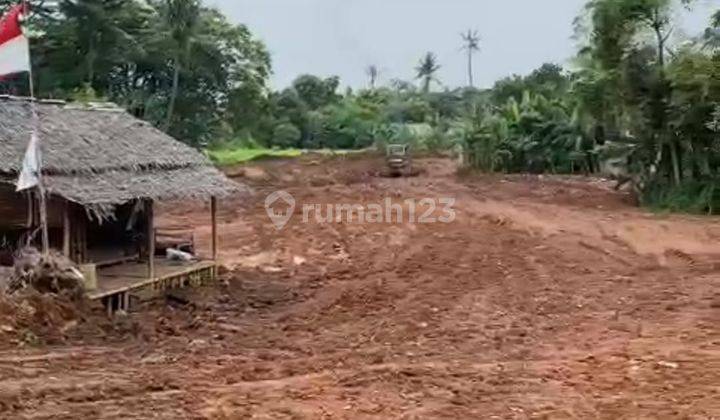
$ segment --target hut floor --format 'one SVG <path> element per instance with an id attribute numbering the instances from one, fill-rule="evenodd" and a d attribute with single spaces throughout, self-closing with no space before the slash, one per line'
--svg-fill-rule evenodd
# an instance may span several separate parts
<path id="1" fill-rule="evenodd" d="M 97 270 L 97 289 L 87 293 L 90 299 L 95 300 L 125 292 L 137 290 L 163 283 L 173 279 L 191 278 L 201 273 L 211 271 L 215 266 L 214 261 L 203 261 L 191 263 L 183 263 L 156 257 L 154 265 L 155 275 L 151 280 L 148 276 L 148 262 L 133 262 L 101 268 Z"/>
<path id="2" fill-rule="evenodd" d="M 130 254 L 124 248 L 110 247 L 105 247 L 107 248 L 88 249 L 87 254 L 87 259 L 99 267 L 109 266 L 127 262 L 138 259 L 138 253 Z"/>

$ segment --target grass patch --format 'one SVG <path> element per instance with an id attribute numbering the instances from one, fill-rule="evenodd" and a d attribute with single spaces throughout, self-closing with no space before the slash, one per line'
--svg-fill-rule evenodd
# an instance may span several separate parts
<path id="1" fill-rule="evenodd" d="M 651 188 L 643 194 L 643 202 L 654 211 L 677 213 L 704 214 L 710 215 L 720 213 L 720 190 L 716 186 L 716 181 L 711 181 L 697 182 L 685 182 L 679 186 L 667 187 L 669 186 Z"/>
<path id="2" fill-rule="evenodd" d="M 234 148 L 230 149 L 221 149 L 207 150 L 208 155 L 218 166 L 225 166 L 243 163 L 261 159 L 278 158 L 284 158 L 297 157 L 303 154 L 303 151 L 298 149 L 268 149 L 246 148 Z"/>
<path id="3" fill-rule="evenodd" d="M 206 149 L 206 152 L 210 159 L 218 166 L 228 166 L 265 159 L 282 158 L 291 158 L 298 157 L 304 154 L 318 154 L 328 156 L 352 156 L 356 155 L 360 156 L 368 152 L 368 149 L 351 150 L 335 149 L 313 149 L 309 150 L 297 149 L 272 149 L 262 148 L 225 146 L 221 148 Z"/>

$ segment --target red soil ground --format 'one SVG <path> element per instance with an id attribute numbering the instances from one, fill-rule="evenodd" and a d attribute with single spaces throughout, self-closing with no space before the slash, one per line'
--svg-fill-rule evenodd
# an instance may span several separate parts
<path id="1" fill-rule="evenodd" d="M 4 347 L 0 354 L 0 418 L 111 418 L 396 419 L 467 418 L 628 419 L 649 418 L 710 419 L 720 417 L 720 225 L 714 218 L 654 215 L 634 208 L 605 182 L 580 178 L 456 176 L 452 162 L 438 159 L 421 160 L 422 176 L 393 180 L 376 176 L 382 163 L 365 157 L 348 160 L 305 157 L 298 160 L 268 162 L 229 171 L 256 188 L 252 200 L 223 203 L 221 214 L 222 258 L 231 270 L 222 284 L 181 293 L 190 304 L 161 300 L 144 303 L 127 316 L 91 329 L 92 317 L 67 331 L 64 342 L 37 348 Z M 279 188 L 292 193 L 298 203 L 381 203 L 385 199 L 456 198 L 457 220 L 447 224 L 413 224 L 301 223 L 301 208 L 283 231 L 276 230 L 264 212 L 264 197 Z M 176 204 L 166 209 L 165 222 L 195 224 L 201 247 L 208 247 L 208 212 L 199 204 Z"/>

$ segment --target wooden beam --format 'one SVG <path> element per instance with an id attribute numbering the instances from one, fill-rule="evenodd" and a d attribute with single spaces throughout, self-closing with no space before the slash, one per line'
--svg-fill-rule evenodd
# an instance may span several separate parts
<path id="1" fill-rule="evenodd" d="M 130 293 L 126 291 L 127 292 L 125 292 L 121 294 L 122 298 L 122 307 L 121 309 L 127 312 L 129 311 L 130 305 Z"/>
<path id="2" fill-rule="evenodd" d="M 82 216 L 80 220 L 81 220 L 81 225 L 80 234 L 81 238 L 80 257 L 79 261 L 83 263 L 88 262 L 88 231 L 89 225 L 87 216 Z"/>
<path id="3" fill-rule="evenodd" d="M 87 233 L 88 225 L 86 216 L 84 214 L 80 215 L 78 212 L 74 212 L 70 215 L 72 216 L 71 231 L 71 260 L 78 264 L 82 264 L 87 262 Z"/>
<path id="4" fill-rule="evenodd" d="M 47 200 L 46 193 L 44 188 L 42 179 L 40 179 L 37 188 L 37 194 L 39 202 L 40 220 L 41 233 L 42 245 L 42 252 L 47 255 L 50 252 L 49 235 L 47 213 Z"/>
<path id="5" fill-rule="evenodd" d="M 71 256 L 71 220 L 70 213 L 71 209 L 69 201 L 64 201 L 63 212 L 63 255 L 70 260 Z"/>
<path id="6" fill-rule="evenodd" d="M 153 200 L 146 200 L 147 226 L 147 234 L 148 266 L 148 275 L 149 279 L 154 279 L 155 275 L 154 259 L 155 253 L 155 240 L 154 217 L 154 204 Z"/>
<path id="7" fill-rule="evenodd" d="M 218 249 L 218 241 L 217 218 L 217 201 L 216 197 L 211 197 L 211 211 L 212 233 L 212 257 L 213 261 L 217 261 Z"/>

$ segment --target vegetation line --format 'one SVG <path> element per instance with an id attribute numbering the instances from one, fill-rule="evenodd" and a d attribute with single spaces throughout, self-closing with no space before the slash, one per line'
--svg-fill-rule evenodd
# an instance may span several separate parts
<path id="1" fill-rule="evenodd" d="M 432 51 L 419 58 L 415 80 L 394 80 L 381 85 L 382 63 L 367 64 L 368 88 L 339 92 L 340 78 L 300 75 L 290 86 L 276 92 L 267 87 L 272 63 L 266 46 L 244 25 L 232 25 L 222 13 L 198 0 L 30 0 L 33 13 L 25 23 L 33 40 L 33 66 L 40 96 L 81 101 L 110 100 L 193 146 L 209 148 L 208 154 L 219 164 L 231 164 L 268 156 L 298 155 L 304 149 L 359 149 L 391 143 L 409 143 L 421 150 L 461 153 L 468 166 L 487 172 L 580 173 L 613 176 L 623 185 L 630 185 L 642 203 L 661 209 L 713 213 L 720 207 L 716 185 L 720 177 L 720 10 L 710 16 L 704 32 L 688 37 L 675 30 L 674 9 L 695 6 L 694 0 L 589 0 L 575 23 L 580 47 L 570 70 L 548 62 L 527 76 L 512 75 L 496 82 L 491 89 L 474 88 L 476 72 L 482 71 L 481 28 L 465 30 L 457 37 L 458 60 L 467 60 L 468 86 L 450 89 L 437 76 L 442 65 Z M 0 93 L 23 95 L 29 86 L 22 76 L 0 79 Z M 18 0 L 0 0 L 1 11 Z"/>

